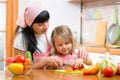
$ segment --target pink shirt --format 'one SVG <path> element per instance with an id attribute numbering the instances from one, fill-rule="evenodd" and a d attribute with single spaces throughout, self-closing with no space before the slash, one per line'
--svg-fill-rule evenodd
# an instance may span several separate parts
<path id="1" fill-rule="evenodd" d="M 62 58 L 64 60 L 65 64 L 72 64 L 77 58 L 77 54 L 76 56 L 73 52 L 71 55 L 64 55 L 66 56 L 56 55 Z"/>

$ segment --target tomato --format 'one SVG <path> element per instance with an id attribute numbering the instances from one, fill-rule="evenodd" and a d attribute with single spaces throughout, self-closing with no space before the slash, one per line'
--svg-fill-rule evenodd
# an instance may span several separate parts
<path id="1" fill-rule="evenodd" d="M 7 58 L 5 62 L 6 62 L 7 65 L 11 63 L 14 63 L 15 61 L 16 60 L 12 57 L 8 57 L 10 58 Z"/>
<path id="2" fill-rule="evenodd" d="M 108 66 L 111 66 L 113 70 L 114 74 L 116 74 L 117 70 L 117 66 L 113 60 L 111 59 L 103 59 L 98 63 L 99 67 L 100 73 L 103 73 L 103 69 Z"/>
<path id="3" fill-rule="evenodd" d="M 75 70 L 78 69 L 73 66 L 70 67 L 74 70 Z"/>
<path id="4" fill-rule="evenodd" d="M 103 70 L 103 72 L 104 76 L 109 77 L 111 77 L 114 73 L 114 72 L 111 66 L 106 66 Z"/>
<path id="5" fill-rule="evenodd" d="M 116 74 L 120 75 L 120 63 L 118 63 L 117 66 L 117 73 Z"/>
<path id="6" fill-rule="evenodd" d="M 84 69 L 85 68 L 83 63 L 80 68 L 80 69 Z"/>
<path id="7" fill-rule="evenodd" d="M 22 55 L 18 55 L 16 56 L 15 57 L 15 63 L 24 63 L 25 61 L 25 57 Z"/>
<path id="8" fill-rule="evenodd" d="M 70 72 L 73 71 L 73 68 L 69 67 L 66 67 L 65 70 L 66 72 Z"/>
<path id="9" fill-rule="evenodd" d="M 75 68 L 75 66 L 71 66 L 72 69 L 75 70 L 84 69 L 84 64 L 80 64 L 82 65 L 78 68 Z"/>

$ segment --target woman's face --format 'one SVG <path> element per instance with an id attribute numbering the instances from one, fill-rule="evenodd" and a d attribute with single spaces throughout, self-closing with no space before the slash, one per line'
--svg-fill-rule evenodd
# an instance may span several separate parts
<path id="1" fill-rule="evenodd" d="M 46 22 L 38 23 L 34 23 L 32 26 L 33 31 L 37 34 L 42 34 L 46 33 L 47 30 L 49 26 L 49 21 L 44 21 Z"/>
<path id="2" fill-rule="evenodd" d="M 55 44 L 54 42 L 55 46 L 55 47 L 57 51 L 57 52 L 63 55 L 70 54 L 72 50 L 72 43 L 68 41 L 67 41 L 64 39 L 60 37 L 56 37 L 54 40 Z"/>

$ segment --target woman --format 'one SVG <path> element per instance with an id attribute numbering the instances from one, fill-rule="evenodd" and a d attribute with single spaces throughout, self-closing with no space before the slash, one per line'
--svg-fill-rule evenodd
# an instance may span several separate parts
<path id="1" fill-rule="evenodd" d="M 52 67 L 56 68 L 59 67 L 63 67 L 63 60 L 61 58 L 53 56 L 49 56 L 49 52 L 51 48 L 50 43 L 49 45 L 49 41 L 46 34 L 49 24 L 49 17 L 50 19 L 49 13 L 48 11 L 44 9 L 44 7 L 40 2 L 39 0 L 37 2 L 37 0 L 31 3 L 26 7 L 24 12 L 18 19 L 17 23 L 18 27 L 16 29 L 15 34 L 16 32 L 16 37 L 14 43 L 15 54 L 18 53 L 25 53 L 26 51 L 30 51 L 33 58 L 33 62 L 34 62 L 32 66 L 34 68 L 43 68 Z"/>

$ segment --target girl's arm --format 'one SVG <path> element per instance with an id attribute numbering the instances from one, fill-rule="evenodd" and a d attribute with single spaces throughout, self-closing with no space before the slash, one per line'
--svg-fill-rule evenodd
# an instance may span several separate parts
<path id="1" fill-rule="evenodd" d="M 83 60 L 83 62 L 87 65 L 91 65 L 92 64 L 92 60 L 88 57 L 88 58 Z"/>

